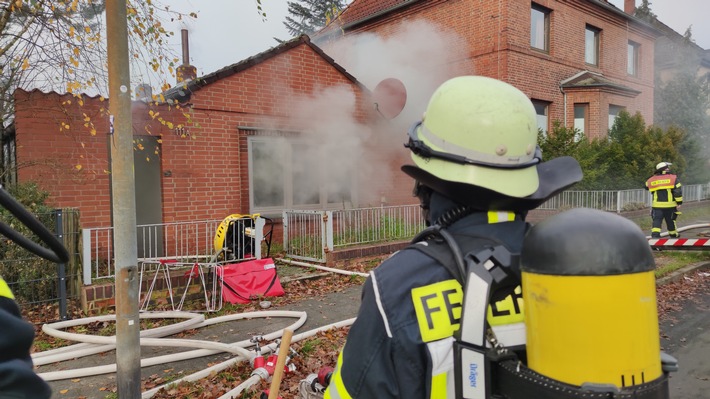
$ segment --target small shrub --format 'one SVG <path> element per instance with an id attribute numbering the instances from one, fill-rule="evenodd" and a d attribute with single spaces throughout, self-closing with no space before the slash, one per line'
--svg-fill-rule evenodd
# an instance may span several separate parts
<path id="1" fill-rule="evenodd" d="M 57 298 L 56 278 L 56 265 L 24 249 L 9 239 L 1 239 L 0 244 L 0 260 L 0 273 L 7 283 L 14 283 L 11 288 L 18 302 L 31 302 L 41 298 Z M 54 231 L 55 223 L 53 209 L 44 204 L 48 197 L 48 193 L 39 189 L 35 183 L 25 183 L 8 188 L 8 193 L 12 196 L 40 221 L 49 231 Z M 30 230 L 16 219 L 7 209 L 0 207 L 0 220 L 7 225 L 22 235 L 36 242 L 40 241 Z"/>

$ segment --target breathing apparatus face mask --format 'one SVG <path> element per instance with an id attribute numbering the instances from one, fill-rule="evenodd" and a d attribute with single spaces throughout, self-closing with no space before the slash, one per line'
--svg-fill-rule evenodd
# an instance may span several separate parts
<path id="1" fill-rule="evenodd" d="M 431 225 L 430 209 L 430 205 L 431 197 L 433 190 L 417 181 L 415 181 L 413 191 L 413 195 L 419 199 L 420 203 L 420 207 L 422 211 L 422 215 L 425 220 L 426 227 Z"/>

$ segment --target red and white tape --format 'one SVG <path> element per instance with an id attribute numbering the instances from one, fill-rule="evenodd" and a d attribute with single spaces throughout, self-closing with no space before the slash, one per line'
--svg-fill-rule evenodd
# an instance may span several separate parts
<path id="1" fill-rule="evenodd" d="M 649 245 L 653 247 L 654 246 L 661 246 L 684 247 L 710 247 L 710 238 L 691 239 L 687 238 L 653 238 L 649 240 Z"/>

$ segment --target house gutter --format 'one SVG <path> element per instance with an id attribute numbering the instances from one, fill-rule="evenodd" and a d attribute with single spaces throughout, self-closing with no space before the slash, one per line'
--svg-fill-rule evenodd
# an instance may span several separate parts
<path id="1" fill-rule="evenodd" d="M 561 94 L 562 92 L 563 98 L 563 119 L 564 127 L 567 128 L 567 95 L 562 86 L 560 83 L 559 87 Z"/>
<path id="2" fill-rule="evenodd" d="M 627 13 L 625 11 L 621 10 L 615 6 L 609 4 L 599 0 L 589 0 L 589 2 L 597 5 L 619 16 L 625 17 L 627 20 L 631 20 L 653 30 L 658 35 L 662 34 L 659 30 L 649 23 L 644 20 Z"/>
<path id="3" fill-rule="evenodd" d="M 344 25 L 341 28 L 343 31 L 351 29 L 357 26 L 378 18 L 384 15 L 407 7 L 414 4 L 421 2 L 423 0 L 410 0 L 393 6 L 375 13 L 371 14 L 364 18 Z M 313 40 L 319 41 L 324 39 L 328 39 L 335 34 L 337 30 L 326 34 Z"/>
<path id="4" fill-rule="evenodd" d="M 411 5 L 423 1 L 421 0 L 410 0 L 380 11 L 370 15 L 363 19 L 344 25 L 343 28 L 345 30 L 352 28 L 356 26 L 377 18 L 388 13 L 407 7 Z"/>

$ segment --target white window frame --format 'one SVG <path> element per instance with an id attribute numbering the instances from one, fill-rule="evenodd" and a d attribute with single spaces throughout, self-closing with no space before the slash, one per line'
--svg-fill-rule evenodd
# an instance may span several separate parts
<path id="1" fill-rule="evenodd" d="M 638 76 L 639 72 L 639 64 L 640 44 L 632 41 L 628 41 L 627 48 L 627 74 L 631 76 Z"/>
<path id="2" fill-rule="evenodd" d="M 609 105 L 608 118 L 608 129 L 611 129 L 619 113 L 623 110 L 625 110 L 625 107 L 617 105 L 611 104 Z"/>
<path id="3" fill-rule="evenodd" d="M 586 25 L 585 30 L 585 63 L 590 65 L 599 66 L 600 50 L 600 40 L 601 30 L 597 28 L 590 25 Z"/>
<path id="4" fill-rule="evenodd" d="M 586 137 L 589 115 L 589 103 L 574 103 L 574 127 L 576 130 L 574 140 L 575 142 L 579 142 L 582 138 L 583 133 Z M 580 118 L 578 111 L 582 110 L 582 114 Z"/>
<path id="5" fill-rule="evenodd" d="M 544 52 L 549 54 L 550 32 L 550 18 L 551 10 L 532 2 L 531 7 L 530 34 L 530 45 L 532 49 Z M 541 15 L 542 17 L 542 21 L 538 20 Z"/>
<path id="6" fill-rule="evenodd" d="M 549 129 L 549 110 L 550 102 L 541 100 L 532 99 L 531 101 L 535 107 L 537 124 L 538 129 L 541 129 L 543 137 L 547 137 Z"/>
<path id="7" fill-rule="evenodd" d="M 327 159 L 334 159 L 323 155 L 323 148 L 317 149 L 318 154 L 314 158 L 295 153 L 294 146 L 303 144 L 309 148 L 316 148 L 317 144 L 316 140 L 308 140 L 291 134 L 287 135 L 280 134 L 260 135 L 248 135 L 247 142 L 248 151 L 249 203 L 251 213 L 274 214 L 279 214 L 285 209 L 314 210 L 325 210 L 342 209 L 344 206 L 343 202 L 328 203 L 328 186 L 325 174 L 333 169 L 325 165 Z M 283 200 L 282 204 L 265 205 L 256 203 L 255 193 L 256 173 L 263 169 L 254 158 L 254 143 L 263 143 L 274 147 L 273 162 L 284 162 L 282 166 L 275 165 L 273 173 L 282 173 L 283 179 L 281 186 Z M 312 176 L 315 180 L 314 184 L 318 186 L 318 203 L 304 204 L 293 203 L 298 190 L 294 187 L 295 170 L 299 166 L 297 159 L 302 156 L 306 162 L 314 161 L 319 164 L 313 167 Z M 356 207 L 356 198 L 354 176 L 346 176 L 350 198 L 346 201 L 345 206 Z"/>

